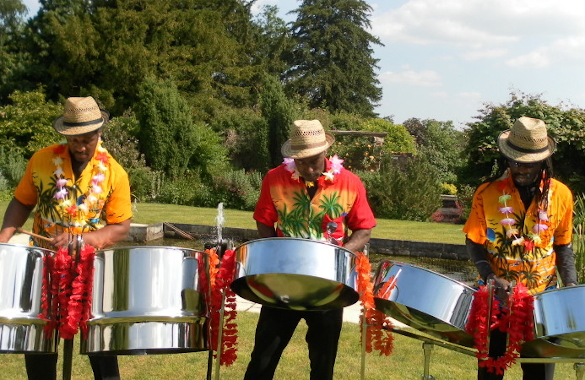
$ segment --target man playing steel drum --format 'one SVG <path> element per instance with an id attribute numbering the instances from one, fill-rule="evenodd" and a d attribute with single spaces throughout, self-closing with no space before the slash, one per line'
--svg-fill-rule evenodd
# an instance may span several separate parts
<path id="1" fill-rule="evenodd" d="M 25 222 L 35 206 L 33 232 L 51 239 L 48 244 L 39 238 L 32 243 L 51 249 L 67 247 L 72 235 L 81 235 L 85 243 L 101 250 L 125 238 L 129 230 L 132 216 L 129 181 L 126 172 L 102 146 L 101 133 L 103 125 L 109 120 L 109 113 L 100 109 L 93 97 L 71 97 L 66 100 L 63 115 L 53 121 L 53 128 L 66 139 L 66 143 L 49 146 L 38 151 L 33 155 L 6 211 L 0 235 L 0 243 L 6 243 Z M 57 354 L 26 354 L 25 361 L 29 379 L 56 379 Z M 88 355 L 96 379 L 119 379 L 117 356 L 99 355 Z"/>
<path id="2" fill-rule="evenodd" d="M 502 132 L 498 138 L 498 147 L 506 162 L 503 173 L 479 186 L 474 195 L 470 216 L 464 227 L 467 250 L 479 273 L 479 285 L 483 285 L 489 280 L 493 280 L 498 298 L 506 303 L 512 280 L 524 284 L 532 294 L 557 287 L 557 269 L 565 286 L 572 286 L 577 284 L 576 272 L 571 243 L 572 235 L 573 195 L 566 185 L 552 178 L 551 156 L 555 151 L 556 143 L 547 133 L 545 121 L 528 117 L 520 117 L 509 130 Z M 524 380 L 553 379 L 555 364 L 534 364 L 522 363 Z M 490 336 L 489 356 L 493 358 L 502 356 L 506 347 L 507 334 L 495 329 Z M 498 375 L 481 366 L 478 371 L 478 379 L 502 379 L 504 375 Z"/>
<path id="3" fill-rule="evenodd" d="M 334 141 L 334 137 L 326 133 L 319 120 L 298 120 L 293 123 L 288 141 L 284 143 L 281 150 L 285 159 L 283 165 L 269 171 L 263 180 L 261 191 L 254 213 L 260 238 L 279 237 L 295 237 L 343 244 L 344 248 L 354 252 L 361 250 L 370 239 L 371 229 L 377 224 L 366 197 L 365 187 L 356 175 L 343 168 L 342 161 L 336 157 L 326 159 L 326 152 Z M 317 380 L 332 379 L 343 317 L 343 308 L 323 311 L 300 311 L 262 306 L 256 331 L 254 346 L 245 376 L 245 380 L 257 380 L 272 379 L 283 351 L 289 342 L 300 320 L 305 318 L 308 328 L 306 337 L 311 365 L 310 379 Z M 352 233 L 347 237 L 347 229 Z"/>

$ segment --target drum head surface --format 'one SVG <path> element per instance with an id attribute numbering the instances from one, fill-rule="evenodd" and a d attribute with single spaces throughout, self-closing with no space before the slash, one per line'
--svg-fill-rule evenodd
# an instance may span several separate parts
<path id="1" fill-rule="evenodd" d="M 324 242 L 294 238 L 270 238 L 256 240 L 240 245 L 235 249 L 236 253 L 237 268 L 234 280 L 231 284 L 232 290 L 241 297 L 263 305 L 295 310 L 325 310 L 345 307 L 357 302 L 359 298 L 356 288 L 355 255 L 347 249 Z"/>

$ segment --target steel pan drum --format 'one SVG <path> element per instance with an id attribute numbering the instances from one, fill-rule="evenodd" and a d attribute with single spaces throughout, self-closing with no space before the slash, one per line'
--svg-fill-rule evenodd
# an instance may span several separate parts
<path id="1" fill-rule="evenodd" d="M 89 330 L 86 339 L 82 336 L 80 350 L 82 354 L 160 354 L 198 351 L 207 349 L 207 308 L 204 294 L 208 286 L 208 256 L 204 252 L 178 247 L 143 246 L 108 249 L 96 252 L 95 260 L 92 315 L 87 324 Z"/>
<path id="2" fill-rule="evenodd" d="M 525 343 L 521 352 L 523 356 L 534 357 L 585 357 L 585 285 L 573 286 L 542 292 L 534 296 L 534 306 L 535 340 Z"/>
<path id="3" fill-rule="evenodd" d="M 324 242 L 295 238 L 266 238 L 248 242 L 235 248 L 237 266 L 231 287 L 235 293 L 244 298 L 263 305 L 296 310 L 323 310 L 341 308 L 356 303 L 360 296 L 356 291 L 355 254 L 347 249 Z"/>
<path id="4" fill-rule="evenodd" d="M 53 256 L 54 252 L 39 248 L 18 245 L 0 244 L 0 353 L 55 353 L 57 348 L 57 336 L 56 331 L 46 336 L 43 330 L 47 322 L 39 317 L 41 313 L 41 303 L 43 276 L 48 275 L 44 261 L 45 257 Z M 50 303 L 48 307 L 50 312 Z"/>
<path id="5" fill-rule="evenodd" d="M 376 308 L 391 317 L 413 328 L 443 340 L 464 346 L 473 347 L 473 337 L 465 331 L 465 328 L 473 299 L 474 290 L 466 285 L 429 270 L 412 265 L 398 262 L 382 261 L 377 269 L 374 282 L 374 299 Z"/>

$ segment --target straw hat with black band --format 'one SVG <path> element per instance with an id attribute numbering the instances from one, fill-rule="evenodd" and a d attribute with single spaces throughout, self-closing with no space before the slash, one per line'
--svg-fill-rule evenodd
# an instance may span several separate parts
<path id="1" fill-rule="evenodd" d="M 325 132 L 321 123 L 317 120 L 295 120 L 290 132 L 290 139 L 283 144 L 281 151 L 284 157 L 299 159 L 315 156 L 327 150 L 332 145 L 335 140 L 334 136 Z"/>
<path id="2" fill-rule="evenodd" d="M 498 137 L 497 141 L 500 152 L 507 158 L 514 161 L 522 163 L 529 163 L 543 161 L 552 155 L 556 149 L 556 142 L 552 137 L 548 136 L 545 122 L 539 119 L 527 117 L 521 117 L 517 119 L 512 128 L 501 133 Z"/>
<path id="3" fill-rule="evenodd" d="M 97 130 L 103 126 L 109 120 L 110 116 L 107 111 L 100 109 L 94 98 L 90 97 L 71 97 L 66 100 L 63 114 L 55 119 L 53 123 L 54 129 L 62 135 L 69 136 L 74 136 L 89 133 Z"/>

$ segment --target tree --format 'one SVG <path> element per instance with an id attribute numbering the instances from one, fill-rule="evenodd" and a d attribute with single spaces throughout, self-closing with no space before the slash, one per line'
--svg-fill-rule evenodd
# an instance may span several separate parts
<path id="1" fill-rule="evenodd" d="M 262 114 L 267 123 L 268 129 L 268 148 L 270 156 L 271 167 L 277 167 L 282 161 L 282 154 L 280 148 L 288 138 L 289 127 L 294 122 L 294 108 L 293 104 L 286 96 L 279 81 L 274 76 L 266 76 L 264 88 L 261 94 L 261 105 Z"/>
<path id="2" fill-rule="evenodd" d="M 19 0 L 0 0 L 0 100 L 3 100 L 17 88 L 17 73 L 21 70 L 22 64 L 25 60 L 26 53 L 19 50 L 19 46 L 22 36 L 22 30 L 24 26 L 24 17 L 26 13 L 26 6 Z"/>
<path id="3" fill-rule="evenodd" d="M 502 167 L 503 161 L 497 146 L 497 137 L 503 131 L 510 128 L 515 120 L 522 116 L 534 117 L 544 120 L 547 125 L 549 135 L 557 140 L 557 150 L 552 157 L 555 175 L 570 186 L 574 192 L 585 192 L 585 168 L 582 164 L 585 159 L 585 110 L 572 108 L 562 104 L 554 106 L 549 104 L 538 95 L 525 94 L 521 92 L 513 92 L 509 101 L 501 105 L 486 104 L 477 117 L 478 121 L 467 125 L 471 128 L 466 131 L 467 139 L 467 144 L 464 149 L 464 154 L 467 159 L 466 164 L 461 173 L 461 181 L 471 185 L 476 185 L 495 173 L 497 168 Z"/>
<path id="4" fill-rule="evenodd" d="M 418 153 L 424 155 L 439 169 L 440 175 L 439 179 L 442 183 L 449 184 L 458 184 L 457 173 L 464 164 L 462 153 L 464 146 L 464 133 L 455 129 L 451 121 L 442 122 L 432 119 L 421 120 L 416 118 L 412 118 L 405 121 L 403 125 L 414 138 L 416 142 Z"/>
<path id="5" fill-rule="evenodd" d="M 344 111 L 365 116 L 375 116 L 374 107 L 381 98 L 382 92 L 374 71 L 377 67 L 378 60 L 372 57 L 373 53 L 372 44 L 382 45 L 378 39 L 365 30 L 370 27 L 369 14 L 372 9 L 364 0 L 304 0 L 299 8 L 292 12 L 297 14 L 297 19 L 292 24 L 293 49 L 288 59 L 290 68 L 284 75 L 287 93 L 307 98 L 309 107 L 326 107 L 332 112 Z"/>
<path id="6" fill-rule="evenodd" d="M 136 104 L 136 112 L 140 126 L 138 134 L 141 152 L 145 154 L 147 164 L 154 170 L 161 171 L 173 177 L 181 175 L 186 171 L 189 166 L 190 160 L 197 146 L 197 138 L 189 107 L 185 100 L 181 98 L 176 87 L 173 83 L 159 81 L 152 79 L 146 79 L 139 94 L 140 101 Z"/>
<path id="7" fill-rule="evenodd" d="M 250 23 L 249 6 L 237 0 L 226 1 L 178 0 L 163 1 L 151 0 L 138 1 L 132 0 L 43 0 L 39 13 L 31 23 L 28 50 L 33 51 L 37 70 L 29 70 L 29 80 L 46 84 L 49 97 L 90 94 L 99 96 L 112 112 L 120 114 L 136 102 L 138 91 L 144 78 L 154 77 L 175 82 L 179 90 L 202 109 L 209 105 L 207 99 L 218 99 L 220 104 L 239 107 L 250 106 L 257 100 L 257 90 L 254 85 L 255 68 L 250 66 L 251 58 L 250 45 L 244 42 L 248 33 L 247 28 Z"/>
<path id="8" fill-rule="evenodd" d="M 136 113 L 139 124 L 138 136 L 140 143 L 140 150 L 145 156 L 147 165 L 154 170 L 163 172 L 172 178 L 180 176 L 189 170 L 198 170 L 202 177 L 210 178 L 214 171 L 225 169 L 225 150 L 221 147 L 219 138 L 207 125 L 193 122 L 190 105 L 180 94 L 175 84 L 169 81 L 161 81 L 148 77 L 143 83 L 139 95 L 139 101 L 136 105 Z"/>
<path id="9" fill-rule="evenodd" d="M 51 102 L 47 102 L 44 93 L 42 89 L 38 89 L 30 92 L 24 92 L 16 91 L 10 95 L 9 100 L 13 103 L 0 108 L 0 146 L 14 151 L 28 159 L 37 150 L 60 140 L 60 136 L 56 133 L 52 127 L 52 121 L 62 113 L 62 106 Z"/>

